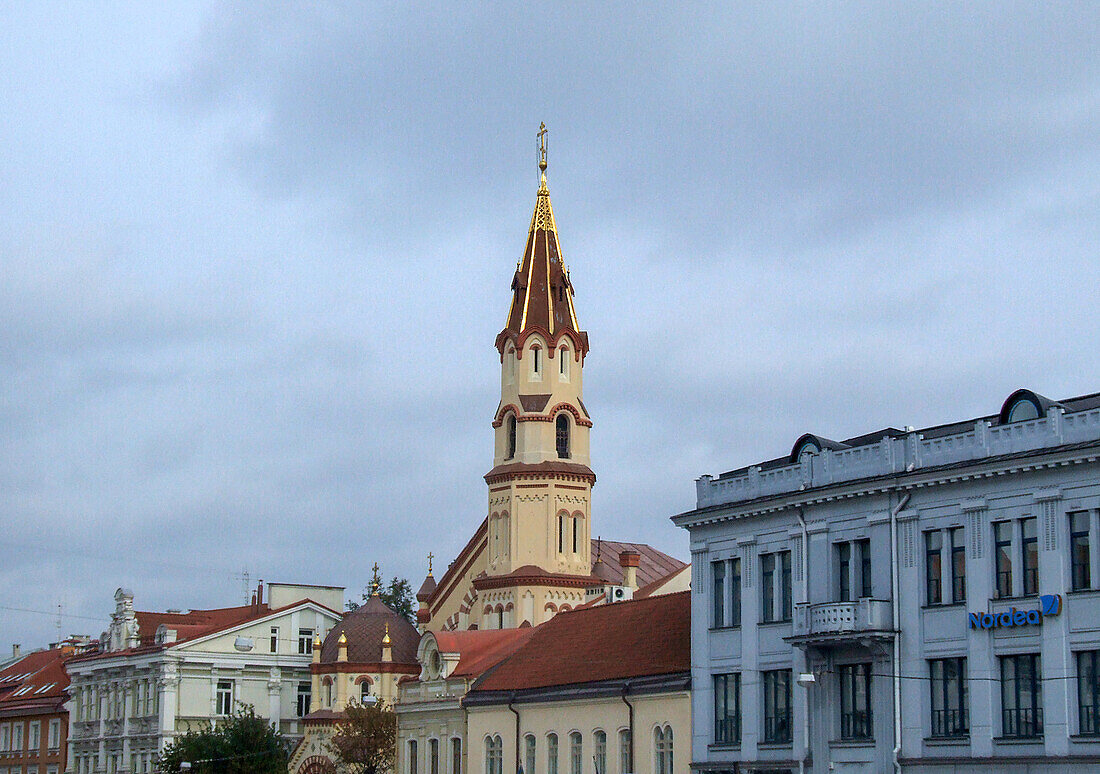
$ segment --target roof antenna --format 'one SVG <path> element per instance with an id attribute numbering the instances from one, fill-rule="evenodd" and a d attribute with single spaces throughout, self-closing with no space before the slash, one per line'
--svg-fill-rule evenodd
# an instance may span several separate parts
<path id="1" fill-rule="evenodd" d="M 600 557 L 602 548 L 602 537 L 598 535 L 597 540 L 597 547 L 595 563 L 596 562 L 600 561 Z"/>

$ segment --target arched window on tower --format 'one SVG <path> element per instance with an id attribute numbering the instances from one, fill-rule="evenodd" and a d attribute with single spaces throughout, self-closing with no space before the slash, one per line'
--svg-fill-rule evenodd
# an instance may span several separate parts
<path id="1" fill-rule="evenodd" d="M 559 514 L 558 519 L 558 554 L 564 553 L 565 539 L 565 526 L 566 516 L 562 514 Z"/>
<path id="2" fill-rule="evenodd" d="M 564 413 L 560 413 L 556 420 L 556 444 L 557 454 L 559 458 L 567 459 L 570 457 L 569 440 L 570 429 L 568 416 Z"/>
<path id="3" fill-rule="evenodd" d="M 572 519 L 572 551 L 574 554 L 578 553 L 581 537 L 581 518 L 574 516 Z"/>
<path id="4" fill-rule="evenodd" d="M 558 349 L 559 363 L 559 375 L 562 380 L 568 380 L 569 376 L 569 350 L 564 346 Z"/>
<path id="5" fill-rule="evenodd" d="M 507 459 L 511 459 L 515 457 L 517 441 L 517 417 L 513 414 L 509 414 L 507 420 Z"/>
<path id="6" fill-rule="evenodd" d="M 542 361 L 541 348 L 537 345 L 532 347 L 531 356 L 532 354 L 532 378 L 538 380 L 542 378 Z"/>

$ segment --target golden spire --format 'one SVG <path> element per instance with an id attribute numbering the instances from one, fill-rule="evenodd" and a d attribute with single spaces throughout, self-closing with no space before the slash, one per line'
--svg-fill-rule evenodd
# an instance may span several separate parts
<path id="1" fill-rule="evenodd" d="M 346 633 L 342 632 L 337 642 L 342 646 L 346 646 L 348 639 L 347 641 Z"/>
<path id="2" fill-rule="evenodd" d="M 373 575 L 371 584 L 372 596 L 378 596 L 382 584 L 379 572 L 379 566 L 377 562 L 375 562 L 372 569 L 373 571 Z"/>
<path id="3" fill-rule="evenodd" d="M 383 646 L 389 646 L 391 642 L 389 631 L 389 627 L 388 622 L 385 622 L 384 635 L 382 641 Z"/>
<path id="4" fill-rule="evenodd" d="M 432 576 L 432 561 L 435 555 L 430 551 L 427 556 L 428 562 L 428 576 Z"/>

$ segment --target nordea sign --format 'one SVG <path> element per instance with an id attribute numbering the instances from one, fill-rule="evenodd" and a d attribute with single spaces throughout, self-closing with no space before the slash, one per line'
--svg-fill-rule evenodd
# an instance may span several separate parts
<path id="1" fill-rule="evenodd" d="M 971 629 L 990 629 L 1004 627 L 1035 625 L 1041 625 L 1043 617 L 1057 615 L 1061 612 L 1062 604 L 1062 595 L 1044 595 L 1039 597 L 1039 607 L 1027 610 L 1013 608 L 997 613 L 969 613 L 969 625 Z"/>

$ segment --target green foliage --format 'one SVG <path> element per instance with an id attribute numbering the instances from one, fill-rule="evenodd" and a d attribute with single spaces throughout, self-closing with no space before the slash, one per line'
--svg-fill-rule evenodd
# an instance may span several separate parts
<path id="1" fill-rule="evenodd" d="M 381 774 L 392 770 L 395 762 L 397 721 L 395 712 L 384 702 L 380 700 L 377 704 L 361 706 L 353 702 L 346 709 L 343 720 L 338 724 L 336 732 L 329 744 L 329 748 L 338 761 L 353 774 Z"/>
<path id="2" fill-rule="evenodd" d="M 394 577 L 387 588 L 379 592 L 380 599 L 398 614 L 415 624 L 416 620 L 416 605 L 411 585 L 407 579 L 401 579 Z"/>
<path id="3" fill-rule="evenodd" d="M 251 706 L 242 704 L 233 716 L 218 720 L 217 725 L 189 731 L 169 744 L 158 757 L 157 770 L 163 774 L 180 774 L 182 762 L 189 762 L 191 774 L 286 774 L 289 754 L 289 744 L 274 727 L 256 714 Z"/>

